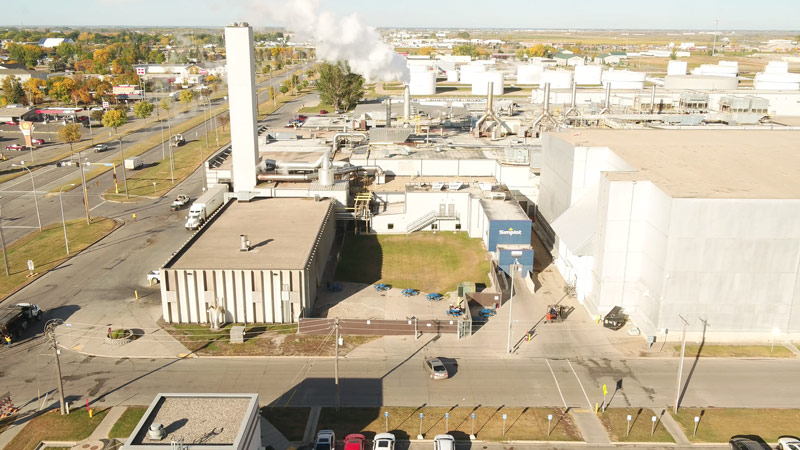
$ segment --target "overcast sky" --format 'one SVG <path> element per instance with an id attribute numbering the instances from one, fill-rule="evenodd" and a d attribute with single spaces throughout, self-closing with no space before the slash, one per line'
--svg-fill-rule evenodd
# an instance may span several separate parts
<path id="1" fill-rule="evenodd" d="M 800 0 L 667 0 L 646 2 L 635 0 L 573 0 L 569 1 L 517 0 L 492 1 L 462 0 L 412 0 L 396 1 L 366 0 L 320 0 L 321 8 L 343 15 L 357 12 L 366 24 L 381 27 L 514 28 L 673 29 L 714 30 L 714 20 L 719 20 L 719 30 L 793 30 L 800 34 Z M 268 14 L 269 8 L 291 8 L 294 0 L 285 0 L 275 5 L 265 0 L 50 0 L 22 1 L 16 0 L 3 7 L 0 25 L 145 26 L 223 26 L 235 21 L 247 21 L 255 27 L 278 25 Z"/>

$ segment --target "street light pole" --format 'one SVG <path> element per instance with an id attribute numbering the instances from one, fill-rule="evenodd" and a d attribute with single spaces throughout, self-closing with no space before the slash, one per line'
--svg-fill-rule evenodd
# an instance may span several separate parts
<path id="1" fill-rule="evenodd" d="M 683 316 L 679 315 L 679 317 L 683 323 L 681 356 L 676 384 L 676 399 L 674 409 L 674 413 L 677 414 L 678 413 L 681 390 L 682 370 L 683 372 L 685 350 L 686 342 L 686 328 L 689 323 Z"/>
<path id="2" fill-rule="evenodd" d="M 66 255 L 69 256 L 69 252 L 68 239 L 65 222 L 65 218 L 63 209 L 62 194 L 65 187 L 69 186 L 71 187 L 76 185 L 74 183 L 72 184 L 62 186 L 59 192 L 59 201 L 62 219 L 62 224 L 64 235 L 66 251 Z"/>
<path id="3" fill-rule="evenodd" d="M 86 215 L 87 225 L 90 225 L 91 223 L 90 211 L 88 203 L 88 189 L 87 189 L 85 176 L 82 157 L 82 153 L 80 150 L 78 153 L 78 163 L 80 170 L 84 202 Z"/>
<path id="4" fill-rule="evenodd" d="M 3 232 L 2 225 L 2 221 L 1 219 L 2 215 L 0 206 L 0 246 L 2 246 L 2 251 L 5 268 L 6 274 L 8 276 L 10 275 L 8 259 L 6 251 Z"/>
<path id="5" fill-rule="evenodd" d="M 507 353 L 512 353 L 511 342 L 512 322 L 512 318 L 514 290 L 514 282 L 515 274 L 519 269 L 519 263 L 518 259 L 515 259 L 514 263 L 509 266 L 511 274 L 511 294 L 509 300 L 509 311 L 508 332 L 507 349 Z"/>
<path id="6" fill-rule="evenodd" d="M 122 166 L 123 177 L 124 185 L 125 189 L 126 199 L 129 199 L 129 193 L 127 184 L 127 180 L 124 154 L 122 146 L 122 140 L 123 138 L 120 134 L 119 139 L 119 147 L 121 156 Z"/>
<path id="7" fill-rule="evenodd" d="M 42 227 L 37 197 L 36 196 L 36 189 L 35 184 L 34 177 L 31 170 L 27 167 L 21 164 L 12 164 L 12 167 L 20 167 L 28 171 L 31 177 L 33 193 L 34 200 L 37 217 L 39 231 L 42 231 Z"/>

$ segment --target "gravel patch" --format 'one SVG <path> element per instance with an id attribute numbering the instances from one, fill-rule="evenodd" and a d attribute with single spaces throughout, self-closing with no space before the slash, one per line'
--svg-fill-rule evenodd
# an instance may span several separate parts
<path id="1" fill-rule="evenodd" d="M 184 444 L 233 444 L 244 418 L 251 399 L 243 398 L 208 397 L 184 398 L 167 397 L 156 407 L 135 439 L 135 444 L 168 443 L 173 439 L 183 439 Z M 165 427 L 166 435 L 163 440 L 153 440 L 149 438 L 148 431 L 152 423 L 160 423 Z"/>

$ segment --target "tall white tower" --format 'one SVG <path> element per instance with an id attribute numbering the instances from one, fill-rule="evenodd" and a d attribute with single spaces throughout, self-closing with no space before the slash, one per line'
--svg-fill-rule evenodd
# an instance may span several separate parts
<path id="1" fill-rule="evenodd" d="M 257 95 L 254 69 L 253 30 L 246 22 L 232 24 L 225 28 L 225 36 L 230 116 L 233 169 L 232 174 L 234 192 L 242 194 L 254 191 L 256 184 L 256 167 L 259 160 L 257 138 Z M 249 195 L 239 195 L 239 199 L 249 199 Z"/>

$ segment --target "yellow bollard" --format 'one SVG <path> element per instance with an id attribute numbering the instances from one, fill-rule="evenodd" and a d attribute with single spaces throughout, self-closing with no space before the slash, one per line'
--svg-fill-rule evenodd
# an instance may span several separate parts
<path id="1" fill-rule="evenodd" d="M 135 293 L 135 297 L 137 301 L 139 300 L 138 291 L 139 290 L 135 290 L 134 293 Z"/>
<path id="2" fill-rule="evenodd" d="M 132 215 L 132 218 L 135 222 L 136 218 L 136 214 L 134 212 Z"/>
<path id="3" fill-rule="evenodd" d="M 89 411 L 89 418 L 92 418 L 93 416 L 93 411 L 91 408 Z"/>
<path id="4" fill-rule="evenodd" d="M 595 414 L 597 414 L 599 409 L 599 405 L 597 402 L 595 405 Z"/>
<path id="5" fill-rule="evenodd" d="M 600 315 L 598 315 L 596 319 L 596 324 L 599 324 L 600 322 Z"/>

